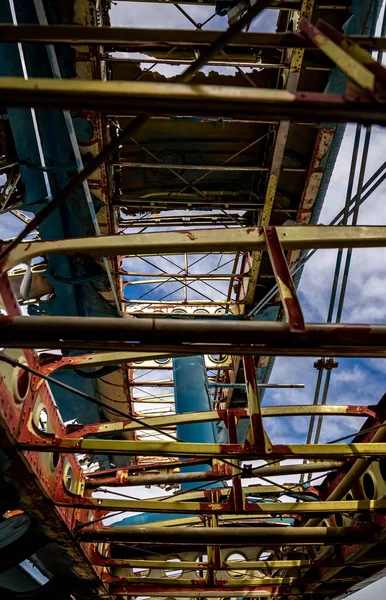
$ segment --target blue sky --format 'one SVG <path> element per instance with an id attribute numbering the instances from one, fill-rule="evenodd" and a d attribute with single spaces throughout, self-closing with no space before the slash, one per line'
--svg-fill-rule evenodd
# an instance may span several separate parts
<path id="1" fill-rule="evenodd" d="M 367 322 L 380 323 L 386 321 L 386 306 L 384 302 L 386 267 L 386 249 L 354 249 L 342 319 L 345 322 Z M 332 373 L 328 402 L 347 404 L 375 404 L 385 390 L 386 362 L 381 359 L 338 359 L 339 367 Z M 315 322 L 326 321 L 337 252 L 333 250 L 317 252 L 306 265 L 299 289 L 299 293 L 306 321 Z M 306 390 L 286 390 L 282 395 L 273 391 L 267 391 L 265 398 L 266 403 L 277 403 L 283 401 L 296 402 L 302 398 L 304 402 L 312 402 L 317 373 L 313 366 L 314 360 L 303 358 L 278 358 L 272 374 L 272 381 L 283 381 L 291 376 L 306 384 Z M 320 223 L 327 224 L 343 206 L 346 190 L 352 151 L 355 126 L 349 125 L 347 129 L 320 218 Z M 386 224 L 386 212 L 384 203 L 385 183 L 361 206 L 359 224 Z M 365 180 L 379 167 L 382 162 L 386 148 L 386 136 L 382 129 L 374 127 Z M 341 435 L 354 431 L 359 421 L 347 418 L 339 420 L 339 425 L 332 417 L 324 421 L 321 440 L 325 441 L 334 436 L 333 430 L 345 431 Z M 299 432 L 292 432 L 295 439 L 304 434 L 305 421 L 298 424 Z M 283 423 L 276 433 L 280 434 L 281 429 L 288 432 Z"/>

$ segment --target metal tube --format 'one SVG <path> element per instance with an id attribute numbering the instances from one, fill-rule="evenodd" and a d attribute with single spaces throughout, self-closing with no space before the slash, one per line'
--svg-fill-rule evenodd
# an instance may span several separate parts
<path id="1" fill-rule="evenodd" d="M 94 473 L 86 476 L 86 488 L 96 488 L 102 486 L 134 486 L 153 485 L 173 483 L 180 483 L 199 482 L 224 480 L 224 475 L 219 475 L 211 471 L 192 472 L 139 475 L 128 475 L 128 470 L 124 469 L 117 469 L 114 474 L 106 475 L 101 477 Z M 278 467 L 267 467 L 255 469 L 240 474 L 241 478 L 247 478 L 263 476 L 281 476 L 290 474 L 309 473 L 315 473 L 340 469 L 345 463 L 343 462 L 328 461 L 320 463 L 311 463 L 303 465 L 286 465 Z"/>
<path id="2" fill-rule="evenodd" d="M 367 358 L 386 358 L 386 343 L 374 345 L 363 345 L 351 346 L 349 342 L 343 345 L 316 345 L 315 341 L 311 344 L 288 344 L 288 336 L 286 336 L 287 343 L 275 345 L 231 344 L 215 343 L 210 345 L 203 343 L 173 345 L 167 346 L 163 344 L 131 344 L 120 341 L 111 342 L 105 341 L 64 341 L 60 338 L 55 341 L 35 340 L 1 343 L 2 347 L 33 348 L 76 350 L 119 352 L 136 349 L 142 352 L 168 352 L 171 358 L 179 356 L 189 356 L 212 353 L 217 354 L 226 351 L 234 355 L 274 356 L 319 357 L 317 356 L 330 357 L 333 353 L 334 357 Z M 353 334 L 353 329 L 345 327 L 345 332 L 351 337 L 353 345 L 357 343 L 357 338 Z M 331 330 L 331 340 L 335 339 Z"/>
<path id="3" fill-rule="evenodd" d="M 324 384 L 323 393 L 321 401 L 320 406 L 325 406 L 327 402 L 327 399 L 332 372 L 330 368 L 326 374 Z M 323 414 L 318 417 L 317 424 L 315 432 L 314 441 L 315 444 L 319 443 L 320 436 L 323 419 Z"/>
<path id="4" fill-rule="evenodd" d="M 174 483 L 183 484 L 195 482 L 216 481 L 220 479 L 224 479 L 224 475 L 220 476 L 215 474 L 211 471 L 178 473 L 156 474 L 132 476 L 122 476 L 123 469 L 119 469 L 119 479 L 113 476 L 99 477 L 90 477 L 86 479 L 86 488 L 97 488 L 101 486 L 142 486 Z"/>
<path id="5" fill-rule="evenodd" d="M 124 287 L 129 287 L 134 285 L 138 285 L 155 284 L 169 282 L 171 279 L 181 281 L 183 282 L 201 280 L 209 280 L 213 279 L 223 281 L 228 281 L 230 277 L 234 278 L 236 276 L 220 276 L 214 277 L 204 275 L 200 277 L 182 274 L 171 274 L 166 276 L 162 276 L 157 279 L 151 279 L 153 278 L 130 281 L 124 281 L 123 284 Z M 184 297 L 183 304 L 189 304 L 188 300 Z M 134 299 L 130 302 L 134 303 L 137 301 Z"/>
<path id="6" fill-rule="evenodd" d="M 202 527 L 198 528 L 158 527 L 127 527 L 109 526 L 103 527 L 95 526 L 85 527 L 78 532 L 77 539 L 81 542 L 120 542 L 164 544 L 168 543 L 181 544 L 216 544 L 241 543 L 257 545 L 267 544 L 271 546 L 289 545 L 302 543 L 309 544 L 321 544 L 325 543 L 329 545 L 344 543 L 369 543 L 375 538 L 370 530 L 355 526 L 351 527 L 251 527 L 247 528 L 229 527 Z"/>
<path id="7" fill-rule="evenodd" d="M 257 383 L 257 387 L 260 388 L 286 389 L 293 388 L 305 388 L 304 384 L 289 384 L 267 383 Z M 213 383 L 209 382 L 209 387 L 223 388 L 228 389 L 241 389 L 246 390 L 246 384 L 238 383 Z"/>
<path id="8" fill-rule="evenodd" d="M 306 324 L 304 333 L 290 332 L 288 324 L 281 322 L 245 321 L 230 321 L 140 318 L 117 319 L 108 317 L 23 317 L 13 317 L 1 316 L 0 321 L 0 343 L 8 347 L 18 347 L 18 343 L 28 344 L 32 346 L 46 347 L 47 342 L 55 342 L 59 348 L 62 340 L 87 342 L 98 341 L 133 341 L 140 350 L 139 342 L 152 345 L 162 344 L 165 348 L 170 344 L 183 344 L 181 349 L 188 353 L 191 349 L 185 343 L 205 343 L 208 351 L 212 348 L 208 341 L 219 344 L 253 344 L 256 352 L 265 352 L 268 345 L 282 353 L 284 347 L 296 349 L 324 346 L 335 347 L 347 349 L 356 346 L 357 350 L 374 346 L 383 350 L 386 346 L 386 325 Z M 223 350 L 229 349 L 225 345 Z"/>

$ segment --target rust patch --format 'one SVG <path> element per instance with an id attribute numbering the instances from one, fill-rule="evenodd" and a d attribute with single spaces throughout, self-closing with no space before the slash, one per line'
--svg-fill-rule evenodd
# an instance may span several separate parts
<path id="1" fill-rule="evenodd" d="M 276 454 L 291 455 L 295 454 L 294 453 L 288 445 L 280 444 L 273 446 L 273 452 Z"/>
<path id="2" fill-rule="evenodd" d="M 181 235 L 186 236 L 192 241 L 196 239 L 196 237 L 192 231 L 178 231 L 173 233 L 177 233 Z"/>
<path id="3" fill-rule="evenodd" d="M 226 454 L 242 454 L 244 449 L 242 445 L 240 444 L 219 444 L 219 446 L 221 453 Z"/>
<path id="4" fill-rule="evenodd" d="M 375 411 L 370 409 L 366 406 L 362 406 L 348 405 L 346 410 L 346 414 L 353 414 L 351 415 L 361 414 L 366 415 L 373 418 L 377 418 L 377 415 Z"/>
<path id="5" fill-rule="evenodd" d="M 8 323 L 12 322 L 14 317 L 7 315 L 2 315 L 0 318 L 0 326 L 1 324 L 2 323 Z"/>
<path id="6" fill-rule="evenodd" d="M 247 227 L 249 228 L 245 228 L 244 231 L 249 234 L 252 233 L 256 233 L 259 235 L 261 235 L 263 232 L 264 228 L 262 227 Z"/>

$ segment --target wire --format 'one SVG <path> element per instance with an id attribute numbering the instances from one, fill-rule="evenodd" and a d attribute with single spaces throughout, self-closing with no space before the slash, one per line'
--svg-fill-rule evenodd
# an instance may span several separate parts
<path id="1" fill-rule="evenodd" d="M 231 475 L 226 475 L 218 479 L 214 480 L 214 482 L 220 482 L 228 480 L 232 480 L 235 477 L 239 476 L 239 473 Z M 189 493 L 195 491 L 202 489 L 208 486 L 210 482 L 207 482 L 194 487 L 189 489 Z M 231 466 L 239 469 L 242 474 L 245 470 L 245 468 L 228 462 L 223 459 L 220 459 L 225 462 Z M 173 498 L 188 492 L 185 490 L 181 490 L 180 492 L 176 492 L 173 496 Z M 260 466 L 253 469 L 253 473 L 267 466 L 264 464 Z M 283 459 L 275 459 L 274 461 L 270 461 L 270 465 L 278 463 Z M 162 501 L 169 497 L 161 498 L 161 502 Z"/>
<path id="2" fill-rule="evenodd" d="M 351 437 L 361 435 L 372 431 L 377 430 L 383 427 L 386 427 L 386 423 L 384 423 L 362 430 L 358 431 L 358 432 L 347 435 L 329 442 L 326 443 L 331 444 L 339 442 L 343 440 L 351 438 Z"/>
<path id="3" fill-rule="evenodd" d="M 54 379 L 52 377 L 45 375 L 34 369 L 6 355 L 2 352 L 0 352 L 0 360 L 12 366 L 21 368 L 28 372 L 64 389 L 76 394 L 85 399 L 107 410 L 127 419 L 129 419 L 139 424 L 145 429 L 147 428 L 157 432 L 162 435 L 167 437 L 174 441 L 185 443 L 185 441 L 143 421 L 130 413 L 125 413 L 98 400 L 93 397 L 70 386 Z M 235 466 L 230 462 L 223 458 L 219 458 L 220 461 L 233 467 Z"/>
<path id="4" fill-rule="evenodd" d="M 0 361 L 7 363 L 14 367 L 18 367 L 49 382 L 77 395 L 94 404 L 113 412 L 119 416 L 132 420 L 145 428 L 151 429 L 168 437 L 174 441 L 183 441 L 167 433 L 162 430 L 139 419 L 130 413 L 126 413 L 108 405 L 103 402 L 98 400 L 92 396 L 74 388 L 49 376 L 45 375 L 31 367 L 20 362 L 6 355 L 2 352 L 0 352 Z"/>
<path id="5" fill-rule="evenodd" d="M 95 524 L 95 523 L 103 521 L 104 519 L 114 517 L 123 514 L 128 511 L 123 510 L 117 511 L 96 519 L 90 520 L 77 526 L 74 531 L 75 536 L 77 532 L 85 527 L 89 526 L 91 524 Z"/>
<path id="6" fill-rule="evenodd" d="M 110 490 L 103 488 L 97 488 L 98 493 L 99 492 L 115 494 L 115 495 L 126 498 L 126 499 L 135 500 L 133 501 L 141 500 L 141 498 L 138 498 L 121 493 L 114 490 Z"/>

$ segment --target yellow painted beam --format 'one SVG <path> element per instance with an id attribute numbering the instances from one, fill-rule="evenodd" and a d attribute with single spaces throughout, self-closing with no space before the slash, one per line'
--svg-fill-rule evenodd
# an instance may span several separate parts
<path id="1" fill-rule="evenodd" d="M 256 514 L 265 516 L 295 514 L 307 515 L 311 514 L 328 515 L 339 513 L 376 512 L 386 511 L 386 499 L 381 500 L 319 501 L 291 502 L 259 502 L 249 505 L 247 513 L 252 516 Z M 159 499 L 149 500 L 132 500 L 109 498 L 84 498 L 82 502 L 79 498 L 79 505 L 89 509 L 120 511 L 135 511 L 162 513 L 211 514 L 228 514 L 232 512 L 227 508 L 226 503 L 215 503 L 205 502 L 206 506 L 199 502 L 188 502 L 172 500 L 162 503 Z M 232 515 L 237 519 L 237 512 Z M 74 506 L 70 502 L 68 506 Z"/>
<path id="2" fill-rule="evenodd" d="M 276 136 L 274 152 L 272 159 L 272 164 L 261 217 L 259 225 L 264 226 L 268 226 L 270 222 L 279 181 L 290 125 L 290 121 L 280 121 Z M 292 94 L 297 91 L 304 54 L 304 49 L 300 48 L 295 48 L 292 52 L 289 71 L 285 89 Z M 250 305 L 253 301 L 254 295 L 262 261 L 262 251 L 256 251 L 252 253 L 252 262 L 245 300 L 245 305 Z M 299 23 L 302 18 L 310 19 L 314 6 L 314 0 L 303 0 L 300 10 L 299 17 Z"/>
<path id="3" fill-rule="evenodd" d="M 268 455 L 257 453 L 238 444 L 222 444 L 178 442 L 168 441 L 163 442 L 155 441 L 145 441 L 63 438 L 52 438 L 52 444 L 47 438 L 36 444 L 23 442 L 18 444 L 24 449 L 37 450 L 46 452 L 75 453 L 88 453 L 93 454 L 108 453 L 131 456 L 157 456 L 238 458 L 242 459 L 257 458 L 265 460 L 269 460 L 273 458 L 283 459 L 306 458 L 331 458 L 340 460 L 344 458 L 386 458 L 386 443 L 319 444 L 298 444 L 273 446 L 273 452 Z"/>
<path id="4" fill-rule="evenodd" d="M 284 406 L 267 406 L 261 408 L 261 413 L 263 417 L 279 417 L 302 416 L 318 415 L 329 416 L 341 416 L 346 415 L 352 417 L 365 417 L 366 415 L 360 410 L 363 407 L 356 407 L 359 409 L 355 412 L 348 412 L 348 406 L 344 405 L 324 405 L 320 406 L 308 405 L 286 405 Z M 176 425 L 216 421 L 220 420 L 219 412 L 215 410 L 190 413 L 168 415 L 164 416 L 144 417 L 141 420 L 148 425 L 160 427 L 165 426 L 172 426 Z M 116 422 L 100 423 L 98 433 L 103 433 L 123 431 L 130 431 L 143 429 L 143 426 L 135 422 L 128 421 Z M 249 410 L 244 408 L 245 414 L 240 418 L 249 418 Z"/>
<path id="5" fill-rule="evenodd" d="M 244 561 L 227 561 L 226 564 L 222 564 L 220 569 L 213 569 L 216 571 L 224 571 L 246 569 L 244 570 L 266 569 L 270 568 L 274 569 L 311 567 L 314 564 L 309 560 L 281 560 L 267 561 L 263 560 L 251 561 L 248 560 Z M 129 568 L 150 568 L 169 569 L 175 567 L 175 563 L 166 560 L 153 560 L 151 557 L 149 560 L 121 559 L 112 559 L 114 566 Z M 178 564 L 178 570 L 205 570 L 212 567 L 207 563 L 201 563 L 189 561 L 180 561 Z M 138 583 L 138 578 L 135 579 Z"/>
<path id="6" fill-rule="evenodd" d="M 223 251 L 233 252 L 240 251 L 262 250 L 266 249 L 265 233 L 261 228 L 197 230 L 177 232 L 172 236 L 167 232 L 123 236 L 119 235 L 21 243 L 11 251 L 1 266 L 3 272 L 39 256 L 54 254 L 69 256 L 81 253 L 94 257 L 103 256 L 174 254 L 183 252 L 192 253 Z M 304 227 L 277 227 L 279 241 L 284 249 L 345 248 L 381 247 L 386 246 L 386 226 L 312 226 Z"/>

